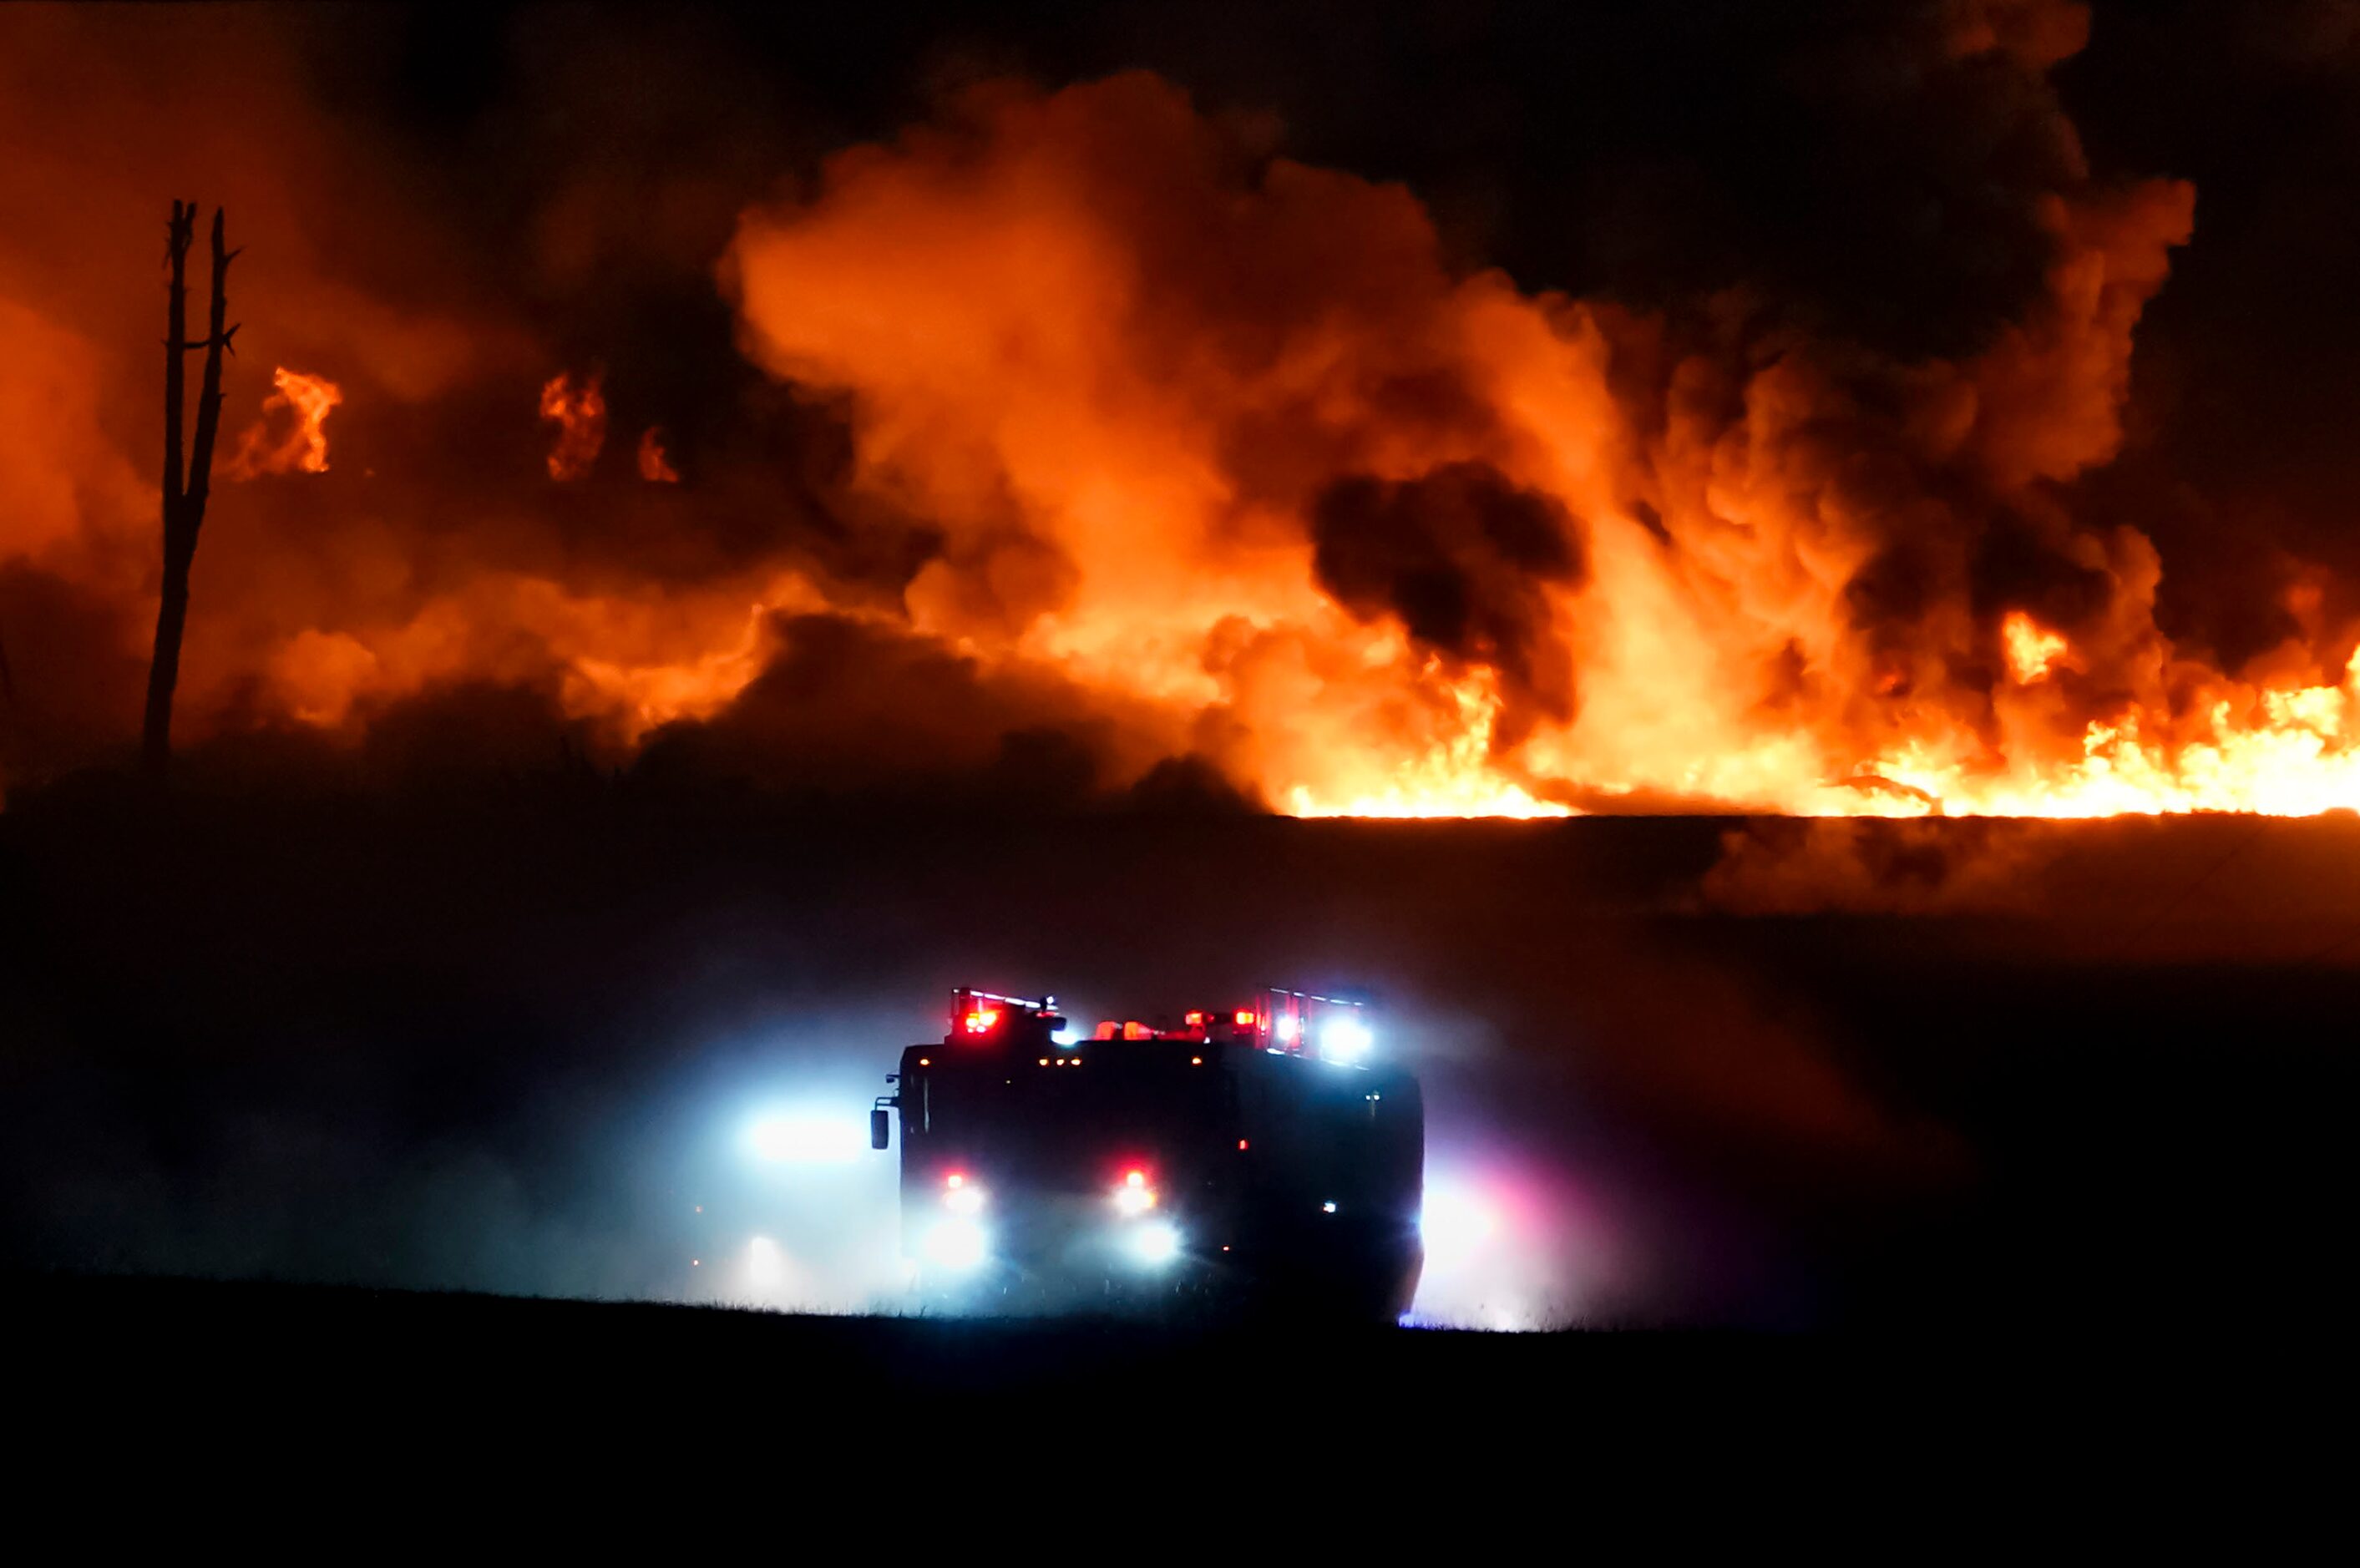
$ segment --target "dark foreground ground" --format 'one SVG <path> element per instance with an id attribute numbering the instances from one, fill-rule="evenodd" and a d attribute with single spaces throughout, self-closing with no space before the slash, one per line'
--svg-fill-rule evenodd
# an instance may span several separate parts
<path id="1" fill-rule="evenodd" d="M 2336 1426 L 2354 1384 L 2334 1348 L 2306 1340 L 2193 1346 L 2141 1334 L 1802 1337 L 1733 1332 L 1485 1334 L 1272 1323 L 1196 1331 L 1094 1320 L 1044 1322 L 810 1316 L 659 1304 L 577 1302 L 340 1288 L 50 1275 L 5 1280 L 17 1428 L 53 1435 L 96 1431 L 110 1454 L 158 1448 L 196 1465 L 213 1443 L 237 1456 L 306 1448 L 341 1463 L 375 1464 L 388 1448 L 437 1463 L 486 1446 L 522 1459 L 580 1445 L 704 1468 L 710 1482 L 749 1465 L 780 1484 L 841 1473 L 855 1484 L 1019 1473 L 1093 1494 L 1179 1457 L 1187 1475 L 1218 1475 L 1249 1459 L 1277 1467 L 1296 1489 L 1318 1477 L 1477 1486 L 1465 1501 L 1481 1519 L 1487 1475 L 1521 1508 L 1534 1469 L 1572 1499 L 1610 1473 L 1717 1483 L 1725 1467 L 1776 1475 L 1816 1472 L 1809 1507 L 1829 1508 L 1873 1470 L 1987 1490 L 1986 1505 L 2055 1492 L 2092 1503 L 2118 1463 L 2270 1457 L 2290 1504 L 2338 1462 L 2315 1421 Z"/>

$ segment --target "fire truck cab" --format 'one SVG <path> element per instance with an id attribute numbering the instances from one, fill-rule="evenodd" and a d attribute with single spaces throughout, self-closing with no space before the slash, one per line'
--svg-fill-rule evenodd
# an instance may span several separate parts
<path id="1" fill-rule="evenodd" d="M 1423 1108 L 1414 1076 L 1374 1062 L 1369 1009 L 1352 1001 L 1272 988 L 1232 1008 L 1196 1009 L 1165 1021 L 1102 1022 L 1087 1036 L 1071 1028 L 1054 1003 L 963 988 L 955 991 L 943 1040 L 908 1047 L 872 1114 L 872 1146 L 890 1147 L 891 1112 L 900 1117 L 901 1246 L 928 1299 L 973 1310 L 1011 1312 L 1144 1304 L 1288 1305 L 1391 1319 L 1407 1309 L 1422 1267 Z"/>

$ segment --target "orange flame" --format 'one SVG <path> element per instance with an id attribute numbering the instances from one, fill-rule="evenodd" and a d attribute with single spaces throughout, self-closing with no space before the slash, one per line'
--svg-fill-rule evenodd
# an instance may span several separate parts
<path id="1" fill-rule="evenodd" d="M 279 367 L 273 372 L 275 391 L 264 398 L 261 417 L 244 432 L 226 473 L 232 480 L 248 480 L 266 474 L 323 473 L 328 470 L 328 442 L 323 425 L 330 412 L 344 401 L 340 387 L 325 378 Z M 290 411 L 293 421 L 274 421 L 272 415 Z M 282 427 L 274 434 L 271 427 L 275 422 Z"/>
<path id="2" fill-rule="evenodd" d="M 642 480 L 650 483 L 678 484 L 680 476 L 669 461 L 662 443 L 660 428 L 650 427 L 643 432 L 637 452 L 638 470 Z"/>
<path id="3" fill-rule="evenodd" d="M 586 477 L 604 446 L 606 406 L 601 389 L 602 376 L 595 371 L 578 383 L 563 372 L 544 385 L 540 397 L 541 419 L 560 425 L 557 443 L 547 457 L 547 468 L 552 480 L 572 482 Z"/>
<path id="4" fill-rule="evenodd" d="M 2019 685 L 2029 685 L 2045 678 L 2050 670 L 2070 649 L 2065 637 L 2038 625 L 2024 611 L 2010 611 L 2004 619 L 2002 628 L 2005 655 L 2011 673 Z"/>

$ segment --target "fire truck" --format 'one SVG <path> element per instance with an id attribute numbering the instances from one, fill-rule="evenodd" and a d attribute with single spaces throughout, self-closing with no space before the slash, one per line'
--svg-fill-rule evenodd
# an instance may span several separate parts
<path id="1" fill-rule="evenodd" d="M 1169 1311 L 1280 1306 L 1390 1320 L 1407 1309 L 1422 1268 L 1423 1107 L 1416 1079 L 1376 1056 L 1371 1010 L 1358 1001 L 1270 988 L 1242 1003 L 1153 1020 L 1105 1021 L 1087 1035 L 1070 1025 L 1052 997 L 1030 999 L 963 987 L 954 991 L 943 1039 L 908 1047 L 871 1113 L 871 1147 L 890 1148 L 892 1114 L 900 1117 L 901 1248 L 929 1301 L 967 1310 L 1020 1312 L 1074 1307 Z"/>

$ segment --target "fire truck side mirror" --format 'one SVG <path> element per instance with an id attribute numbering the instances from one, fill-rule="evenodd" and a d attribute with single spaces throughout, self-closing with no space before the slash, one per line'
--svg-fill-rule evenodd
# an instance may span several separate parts
<path id="1" fill-rule="evenodd" d="M 870 1138 L 872 1149 L 882 1150 L 888 1149 L 890 1144 L 890 1121 L 888 1110 L 881 1106 L 872 1108 L 870 1118 Z"/>

